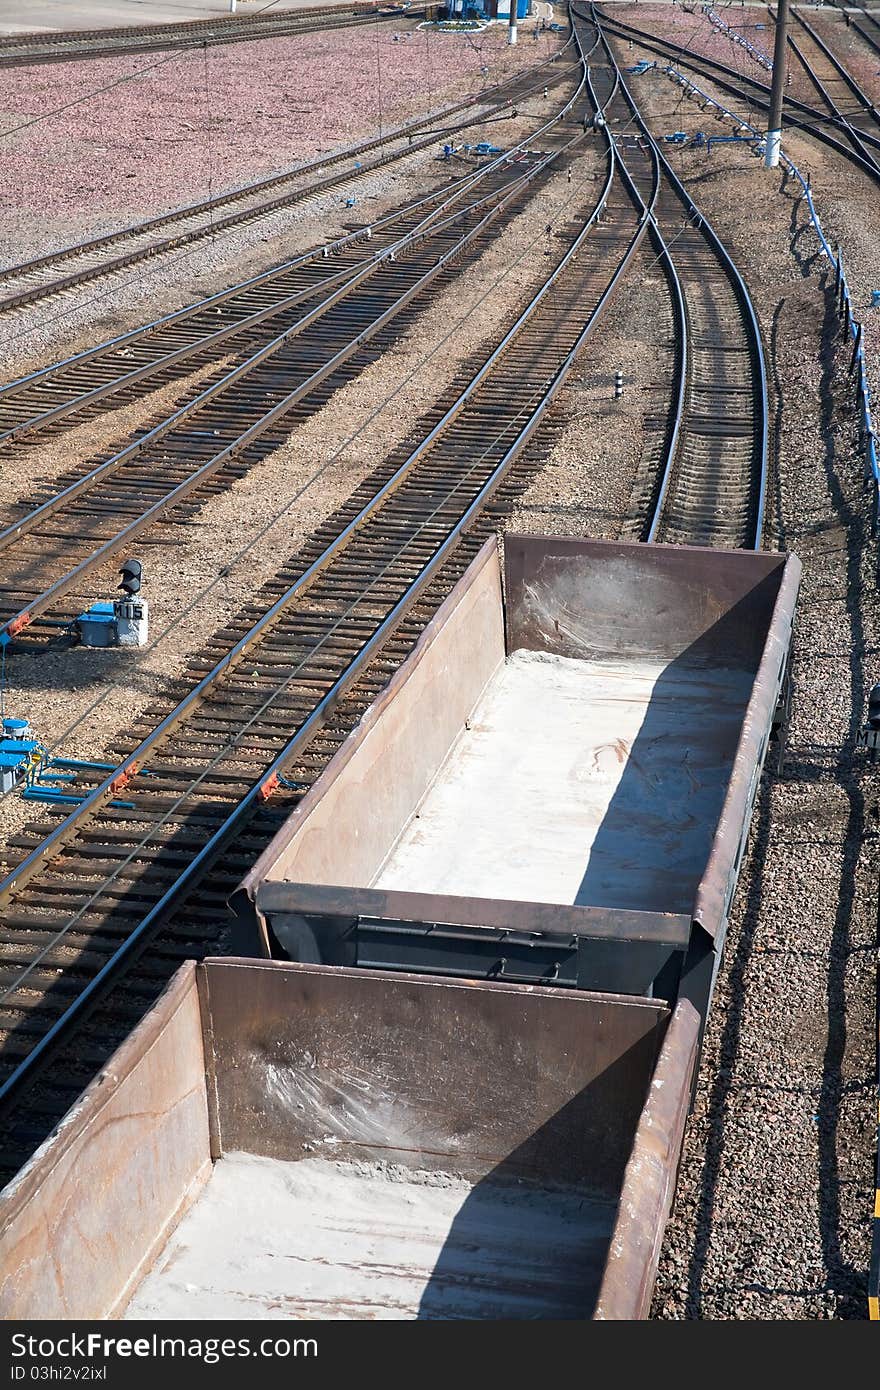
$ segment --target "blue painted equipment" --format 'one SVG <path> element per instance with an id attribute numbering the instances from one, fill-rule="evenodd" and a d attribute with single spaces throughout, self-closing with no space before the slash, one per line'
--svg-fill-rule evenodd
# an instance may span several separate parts
<path id="1" fill-rule="evenodd" d="M 677 132 L 663 136 L 664 141 L 668 143 L 683 144 L 687 142 L 687 134 L 683 131 L 675 131 Z"/>
<path id="2" fill-rule="evenodd" d="M 142 646 L 146 644 L 148 633 L 148 604 L 140 595 L 131 598 L 97 602 L 76 619 L 75 626 L 84 645 L 91 647 L 102 648 Z M 347 205 L 352 206 L 355 200 L 351 199 Z M 139 575 L 135 582 L 139 583 Z"/>
<path id="3" fill-rule="evenodd" d="M 757 143 L 759 137 L 752 135 L 745 136 L 739 135 L 732 135 L 730 136 L 713 136 L 706 140 L 706 146 L 707 154 L 711 152 L 712 144 L 743 143 L 751 145 Z"/>
<path id="4" fill-rule="evenodd" d="M 626 69 L 627 73 L 635 75 L 642 75 L 648 71 L 656 67 L 656 62 L 648 60 L 640 60 L 638 63 Z"/>
<path id="5" fill-rule="evenodd" d="M 480 156 L 493 155 L 502 153 L 501 149 L 486 141 L 480 141 L 473 148 L 473 154 Z"/>
<path id="6" fill-rule="evenodd" d="M 97 602 L 77 619 L 77 626 L 84 644 L 93 647 L 108 647 L 115 646 L 115 626 L 114 603 L 110 602 Z"/>
<path id="7" fill-rule="evenodd" d="M 876 307 L 880 306 L 880 290 L 871 290 L 871 307 Z"/>
<path id="8" fill-rule="evenodd" d="M 2 738 L 0 742 L 0 792 L 5 793 L 11 791 L 18 782 L 27 775 L 35 754 L 40 748 L 38 741 L 24 738 Z"/>
<path id="9" fill-rule="evenodd" d="M 85 794 L 77 794 L 64 792 L 57 789 L 36 784 L 30 784 L 23 789 L 21 794 L 24 800 L 37 801 L 50 805 L 72 806 L 81 804 L 85 799 Z M 115 800 L 108 803 L 110 807 L 118 809 L 135 809 L 135 803 L 124 801 Z"/>

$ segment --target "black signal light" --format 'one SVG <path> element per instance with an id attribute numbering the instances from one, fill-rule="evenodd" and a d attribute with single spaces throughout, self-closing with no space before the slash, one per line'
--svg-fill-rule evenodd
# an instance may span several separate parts
<path id="1" fill-rule="evenodd" d="M 132 558 L 125 561 L 120 569 L 121 581 L 118 587 L 131 597 L 140 591 L 143 571 L 142 563 L 137 558 Z"/>

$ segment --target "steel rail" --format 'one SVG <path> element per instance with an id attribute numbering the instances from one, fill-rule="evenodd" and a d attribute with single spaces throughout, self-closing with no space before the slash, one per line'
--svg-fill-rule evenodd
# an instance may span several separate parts
<path id="1" fill-rule="evenodd" d="M 654 541 L 659 517 L 671 475 L 684 409 L 689 358 L 688 345 L 688 320 L 680 279 L 654 211 L 660 186 L 660 163 L 658 146 L 652 138 L 649 143 L 656 171 L 654 200 L 649 208 L 644 201 L 621 153 L 617 152 L 618 167 L 633 196 L 643 207 L 648 218 L 650 235 L 669 288 L 675 343 L 675 363 L 672 390 L 672 419 L 669 433 L 662 447 L 660 472 L 653 489 L 652 506 L 653 520 L 649 520 L 643 540 Z M 637 109 L 609 45 L 603 44 L 614 79 L 614 90 L 622 92 L 632 115 L 637 117 Z M 602 41 L 601 29 L 593 12 L 589 19 L 572 6 L 571 16 L 594 25 L 598 43 Z M 592 86 L 588 69 L 587 80 Z"/>
<path id="2" fill-rule="evenodd" d="M 193 492 L 243 448 L 264 433 L 278 419 L 323 382 L 381 330 L 438 277 L 530 181 L 583 138 L 578 134 L 560 149 L 545 156 L 511 184 L 480 221 L 397 298 L 395 302 L 240 435 L 96 549 L 0 625 L 0 635 L 16 636 L 80 579 L 150 525 L 154 520 Z M 198 408 L 249 373 L 349 294 L 354 285 L 347 282 L 293 326 L 259 349 L 256 353 L 144 436 L 59 494 L 13 526 L 7 544 L 15 542 L 51 513 L 121 467 L 130 458 L 186 420 Z M 357 283 L 362 283 L 377 267 L 372 265 L 357 274 Z M 452 215 L 449 221 L 458 221 L 473 209 L 466 208 Z M 382 253 L 379 267 L 394 259 L 393 251 Z M 438 231 L 439 226 L 418 233 L 419 240 Z"/>
<path id="3" fill-rule="evenodd" d="M 354 531 L 386 501 L 430 447 L 446 432 L 473 394 L 498 364 L 504 353 L 516 339 L 578 253 L 605 207 L 618 163 L 613 141 L 606 131 L 605 136 L 608 148 L 608 166 L 604 183 L 593 212 L 561 260 L 465 388 L 407 459 L 338 536 L 323 550 L 321 555 L 252 627 L 213 669 L 156 728 L 147 740 L 106 778 L 75 811 L 71 812 L 49 837 L 10 874 L 0 881 L 0 905 L 6 903 L 10 894 L 29 880 L 35 867 L 64 842 L 70 830 L 119 789 L 119 778 L 130 780 L 155 742 L 176 726 L 199 701 L 206 690 L 225 674 L 317 574 L 322 571 L 347 543 Z M 641 223 L 626 254 L 631 255 L 644 228 Z"/>
<path id="4" fill-rule="evenodd" d="M 755 79 L 715 60 L 707 58 L 684 46 L 667 41 L 601 12 L 601 19 L 604 29 L 615 37 L 637 41 L 644 47 L 672 59 L 683 67 L 697 71 L 721 89 L 739 98 L 749 100 L 766 111 L 769 107 L 769 87 Z M 823 123 L 832 125 L 846 134 L 833 116 L 828 116 L 793 98 L 785 97 L 785 109 L 789 124 L 820 141 L 851 162 L 875 182 L 880 182 L 880 175 L 867 157 L 823 128 Z M 867 141 L 880 147 L 880 138 L 866 135 Z M 805 112 L 808 119 L 793 115 L 793 111 Z M 744 94 L 743 87 L 750 89 Z"/>
<path id="5" fill-rule="evenodd" d="M 119 272 L 148 259 L 155 258 L 208 237 L 217 237 L 231 228 L 260 219 L 343 184 L 350 186 L 379 169 L 430 148 L 439 134 L 451 135 L 488 119 L 488 113 L 513 105 L 515 100 L 525 100 L 544 85 L 557 85 L 568 76 L 564 67 L 553 77 L 526 90 L 519 96 L 486 103 L 483 93 L 432 115 L 392 134 L 258 183 L 211 201 L 174 211 L 96 239 L 0 271 L 0 283 L 25 279 L 43 267 L 92 254 L 117 242 L 143 236 L 163 226 L 210 215 L 210 220 L 95 264 L 87 265 L 51 281 L 24 288 L 0 300 L 0 313 L 12 312 L 70 289 Z M 405 138 L 409 142 L 399 149 L 388 149 L 362 169 L 346 169 L 247 208 L 236 210 L 215 221 L 213 209 L 259 195 L 260 190 L 298 181 L 308 173 L 376 149 L 398 144 Z M 485 107 L 485 112 L 439 129 L 435 124 L 467 108 Z M 521 85 L 521 74 L 504 85 L 507 90 Z M 414 133 L 428 126 L 433 127 L 419 140 L 412 139 Z M 561 49 L 543 65 L 558 57 Z"/>
<path id="6" fill-rule="evenodd" d="M 503 194 L 513 196 L 529 181 L 525 173 L 502 189 L 493 192 L 438 224 L 434 219 L 442 209 L 437 209 L 409 233 L 374 254 L 363 267 L 338 271 L 321 283 L 290 296 L 279 304 L 251 316 L 250 324 L 256 324 L 324 291 L 332 291 L 293 324 L 262 345 L 245 359 L 141 436 L 38 505 L 26 515 L 0 532 L 0 552 L 27 535 L 48 517 L 88 491 L 177 428 L 203 407 L 316 323 L 335 306 L 364 284 L 366 280 L 424 239 Z M 284 398 L 285 410 L 319 382 L 316 373 Z M 240 329 L 239 324 L 179 351 L 188 354 L 214 339 L 221 339 Z M 0 436 L 0 441 L 17 438 L 30 426 L 30 422 Z M 39 419 L 36 424 L 44 424 L 66 410 L 58 406 Z M 118 382 L 91 392 L 92 397 L 99 398 L 123 384 Z M 235 443 L 216 458 L 225 460 L 239 444 Z M 202 478 L 209 476 L 214 460 L 208 460 Z M 444 208 L 454 200 L 448 198 Z"/>
<path id="7" fill-rule="evenodd" d="M 29 34 L 4 37 L 0 45 L 0 69 L 23 66 L 193 48 L 281 37 L 346 27 L 356 27 L 367 21 L 402 21 L 428 13 L 425 5 L 409 11 L 381 14 L 370 5 L 316 7 L 310 10 L 203 20 L 180 21 L 175 23 L 87 30 L 58 31 L 51 34 Z"/>
<path id="8" fill-rule="evenodd" d="M 873 16 L 869 14 L 862 8 L 859 12 L 862 16 L 874 25 L 877 31 L 876 36 L 868 32 L 860 23 L 853 19 L 850 20 L 849 27 L 855 30 L 866 44 L 872 49 L 874 53 L 880 54 L 880 25 Z"/>
<path id="9" fill-rule="evenodd" d="M 450 222 L 460 219 L 493 198 L 501 199 L 459 244 L 446 253 L 388 309 L 247 430 L 128 525 L 0 626 L 0 635 L 15 636 L 84 575 L 201 484 L 331 374 L 431 283 L 447 266 L 526 185 L 581 138 L 574 137 L 561 147 L 541 158 L 500 194 L 496 192 L 452 215 Z M 317 320 L 371 274 L 395 259 L 396 253 L 435 233 L 444 225 L 436 222 L 439 212 L 462 196 L 459 188 L 418 227 L 384 250 L 306 315 L 208 388 L 141 437 L 20 519 L 0 535 L 0 550 L 16 542 L 40 523 L 177 427 L 198 409 L 235 383 Z M 577 90 L 556 115 L 549 119 L 538 131 L 460 181 L 465 190 L 505 164 L 531 142 L 557 125 L 570 112 L 584 86 L 583 76 Z"/>
<path id="10" fill-rule="evenodd" d="M 765 362 L 759 325 L 747 287 L 729 253 L 708 219 L 700 210 L 653 137 L 628 88 L 602 28 L 595 5 L 591 5 L 591 17 L 601 33 L 605 51 L 619 78 L 621 90 L 624 94 L 633 117 L 654 152 L 667 180 L 687 212 L 694 226 L 708 243 L 727 276 L 744 316 L 757 394 L 756 445 L 758 472 L 754 487 L 754 514 L 749 523 L 748 545 L 759 550 L 763 532 L 769 440 L 769 417 Z M 686 388 L 684 378 L 680 378 L 676 398 L 674 429 L 646 537 L 650 541 L 655 541 L 662 526 L 672 476 L 676 469 L 686 410 Z M 677 310 L 679 325 L 683 324 L 685 361 L 687 354 L 687 312 L 683 299 Z M 673 267 L 678 290 L 682 294 L 680 278 Z M 572 5 L 572 15 L 579 16 L 582 12 Z M 658 226 L 657 235 L 663 240 Z"/>
<path id="11" fill-rule="evenodd" d="M 536 429 L 561 386 L 592 327 L 598 321 L 649 225 L 643 215 L 594 308 L 522 428 L 466 507 L 356 657 L 322 697 L 308 717 L 199 851 L 101 968 L 21 1060 L 0 1089 L 0 1099 L 6 1107 L 45 1062 L 60 1039 L 89 1013 L 146 945 L 182 897 L 199 881 L 259 802 L 269 796 L 278 776 L 314 733 L 412 607 L 499 486 L 510 467 Z M 187 697 L 80 806 L 0 886 L 0 901 L 4 901 L 36 873 L 48 857 L 63 846 L 80 824 L 115 794 L 121 781 L 131 781 L 155 745 L 199 701 L 208 685 L 213 685 L 284 610 L 327 566 L 331 555 L 347 544 L 355 528 L 362 527 L 421 458 L 428 444 L 447 428 L 513 341 L 533 319 L 535 311 L 570 266 L 604 206 L 617 162 L 608 135 L 608 173 L 598 204 L 557 267 L 440 423 L 326 550 Z M 461 484 L 453 482 L 453 494 Z"/>
<path id="12" fill-rule="evenodd" d="M 813 86 L 847 136 L 857 153 L 861 154 L 874 168 L 880 177 L 880 162 L 867 147 L 869 143 L 880 142 L 880 137 L 875 137 L 869 132 L 864 132 L 853 126 L 851 118 L 853 114 L 866 115 L 877 118 L 870 101 L 807 22 L 793 8 L 792 13 L 821 53 L 829 60 L 862 104 L 859 113 L 843 113 L 823 80 L 815 70 L 814 66 L 791 33 L 787 35 L 788 45 L 797 58 Z M 769 5 L 767 11 L 776 23 L 776 13 Z"/>
<path id="13" fill-rule="evenodd" d="M 339 254 L 347 247 L 369 237 L 376 228 L 380 228 L 407 212 L 405 207 L 385 215 L 371 224 L 326 243 L 321 243 L 309 251 L 236 283 L 180 309 L 172 311 L 158 318 L 56 362 L 35 370 L 0 387 L 0 401 L 33 385 L 46 381 L 53 375 L 74 366 L 84 365 L 104 353 L 127 346 L 164 328 L 185 320 L 194 314 L 221 305 L 236 295 L 260 286 L 314 258 Z M 413 208 L 447 190 L 441 188 L 408 206 Z M 75 254 L 81 249 L 89 249 L 89 243 L 84 243 L 82 248 L 78 247 L 69 248 L 57 255 Z M 413 151 L 409 149 L 393 154 L 390 159 L 402 158 Z M 9 273 L 41 264 L 39 260 L 23 267 L 14 267 Z M 179 215 L 175 213 L 163 215 L 158 221 L 163 222 Z M 446 133 L 452 133 L 452 129 L 467 128 L 474 122 L 468 120 L 459 127 L 452 128 Z M 118 234 L 125 235 L 140 230 L 136 227 Z M 527 142 L 521 141 L 514 148 L 521 149 Z M 112 241 L 117 234 L 111 234 L 108 238 L 99 240 Z M 49 261 L 54 259 L 55 252 L 43 259 Z M 526 96 L 537 90 L 537 86 L 527 91 Z M 476 104 L 471 99 L 463 105 Z M 450 113 L 456 111 L 459 107 L 449 108 Z M 275 184 L 278 179 L 271 179 L 270 183 Z M 185 209 L 182 215 L 189 213 L 190 209 Z M 561 74 L 559 80 L 564 80 L 565 74 Z M 332 158 L 323 163 L 334 162 Z M 433 142 L 433 134 L 428 143 Z"/>
<path id="14" fill-rule="evenodd" d="M 229 202 L 278 186 L 282 182 L 314 172 L 346 159 L 353 159 L 378 147 L 404 138 L 428 125 L 444 120 L 470 106 L 486 104 L 485 98 L 493 94 L 497 95 L 558 60 L 573 41 L 570 36 L 564 45 L 547 58 L 525 68 L 514 76 L 484 88 L 480 92 L 398 127 L 384 134 L 328 154 L 278 174 L 272 175 L 221 195 L 176 209 L 83 242 L 70 245 L 0 271 L 0 281 L 34 270 L 57 260 L 100 249 L 117 240 L 163 226 L 177 218 L 203 212 L 212 212 Z M 529 96 L 537 87 L 527 90 Z M 508 104 L 506 99 L 499 104 Z"/>
<path id="15" fill-rule="evenodd" d="M 854 112 L 848 114 L 864 114 L 880 125 L 880 119 L 874 103 L 837 55 L 797 8 L 793 8 L 792 13 L 797 24 L 801 26 L 835 69 L 841 79 L 856 98 L 864 112 Z M 774 11 L 768 6 L 769 13 L 775 18 Z"/>
<path id="16" fill-rule="evenodd" d="M 170 314 L 143 329 L 136 330 L 21 378 L 0 390 L 0 406 L 33 386 L 51 384 L 58 373 L 84 365 L 141 339 L 154 336 L 158 326 L 169 327 L 185 322 L 245 291 L 287 277 L 293 271 L 341 254 L 345 249 L 357 245 L 434 203 L 441 205 L 419 225 L 428 227 L 435 216 L 476 182 L 498 169 L 511 155 L 524 149 L 524 141 L 507 153 L 439 189 L 383 217 L 363 229 L 328 244 L 311 249 L 274 270 L 262 274 L 187 308 Z M 411 232 L 370 255 L 363 266 L 347 267 L 330 273 L 275 302 L 135 368 L 124 371 L 117 378 L 86 391 L 0 431 L 0 446 L 18 441 L 73 412 L 79 411 L 215 345 L 220 345 L 340 283 L 353 283 L 366 267 L 373 269 L 410 243 Z M 0 534 L 0 549 L 5 539 L 6 532 Z"/>

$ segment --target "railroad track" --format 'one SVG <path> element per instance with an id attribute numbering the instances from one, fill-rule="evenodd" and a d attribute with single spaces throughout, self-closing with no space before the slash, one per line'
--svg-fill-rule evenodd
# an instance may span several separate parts
<path id="1" fill-rule="evenodd" d="M 669 365 L 669 408 L 665 417 L 654 421 L 622 535 L 641 540 L 723 547 L 759 548 L 762 538 L 767 461 L 768 423 L 765 364 L 757 319 L 746 288 L 726 248 L 675 173 L 650 132 L 628 90 L 605 34 L 601 40 L 607 63 L 603 86 L 617 85 L 639 137 L 629 145 L 649 145 L 659 169 L 659 185 L 651 223 L 651 238 L 669 290 L 674 338 Z M 617 149 L 625 174 L 633 154 Z M 598 16 L 592 6 L 588 18 L 594 26 Z M 588 21 L 585 12 L 572 11 L 583 22 Z"/>
<path id="2" fill-rule="evenodd" d="M 663 238 L 669 260 L 678 250 L 673 178 L 643 126 L 641 139 L 627 138 L 639 118 L 597 28 L 583 21 L 578 38 L 587 56 L 586 92 L 591 110 L 603 112 L 606 171 L 598 196 L 572 208 L 568 249 L 486 361 L 472 363 L 415 431 L 226 627 L 214 634 L 165 701 L 148 709 L 112 751 L 119 762 L 107 776 L 82 774 L 76 788 L 83 800 L 59 821 L 48 814 L 11 843 L 20 858 L 0 882 L 0 1106 L 6 1123 L 0 1175 L 11 1178 L 153 1000 L 181 959 L 222 950 L 229 894 L 407 653 L 457 576 L 542 464 L 552 426 L 548 410 L 629 264 L 649 234 Z M 679 376 L 689 417 L 679 430 L 701 435 L 702 386 L 700 323 L 690 326 L 689 377 Z M 690 245 L 680 252 L 676 270 L 690 315 L 699 307 L 689 296 L 708 264 Z M 697 490 L 684 465 L 693 453 L 676 448 L 680 478 L 667 477 L 662 501 L 671 528 L 683 487 Z M 686 524 L 699 526 L 698 508 Z"/>
<path id="3" fill-rule="evenodd" d="M 876 54 L 880 54 L 880 23 L 875 16 L 864 9 L 857 10 L 860 17 L 857 21 L 851 14 L 847 17 L 847 26 L 854 30 L 871 50 Z"/>
<path id="4" fill-rule="evenodd" d="M 247 350 L 235 366 L 224 363 L 187 401 L 111 456 L 73 470 L 0 533 L 0 634 L 39 641 L 69 624 L 87 601 L 95 569 L 163 517 L 222 488 L 285 439 L 294 421 L 319 408 L 333 391 L 369 362 L 455 262 L 485 244 L 500 213 L 512 211 L 559 157 L 584 140 L 579 123 L 567 130 L 571 101 L 552 122 L 551 149 L 538 158 L 519 147 L 460 179 L 452 191 L 420 200 L 406 214 L 377 223 L 377 245 L 351 237 L 340 267 L 324 270 L 332 258 L 314 255 L 302 258 L 272 289 L 275 303 L 255 309 L 246 295 Z M 62 375 L 80 394 L 59 404 L 57 378 L 40 372 L 25 392 L 12 392 L 11 408 L 28 417 L 6 436 L 16 448 L 22 436 L 65 424 L 70 408 L 105 404 L 114 382 L 92 385 L 96 359 L 89 353 Z M 228 355 L 230 328 L 216 328 L 209 314 L 207 334 L 200 315 L 201 349 Z M 191 358 L 191 342 L 171 351 L 178 360 Z M 141 385 L 148 366 L 126 367 Z M 33 414 L 35 399 L 43 402 L 42 413 Z M 74 606 L 57 607 L 69 595 Z M 160 345 L 167 363 L 167 340 Z"/>
<path id="5" fill-rule="evenodd" d="M 870 99 L 825 41 L 797 8 L 791 11 L 798 38 L 789 31 L 788 43 L 806 77 L 817 93 L 823 105 L 840 125 L 856 152 L 880 174 L 880 147 L 871 148 L 871 142 L 880 136 L 880 119 Z M 775 11 L 768 6 L 768 12 L 775 22 Z"/>
<path id="6" fill-rule="evenodd" d="M 636 42 L 649 52 L 654 52 L 676 66 L 699 73 L 723 91 L 764 111 L 769 111 L 769 85 L 730 66 L 705 57 L 684 46 L 670 42 L 600 11 L 599 15 L 604 30 L 613 37 Z M 786 123 L 813 137 L 846 159 L 875 182 L 880 183 L 880 175 L 876 163 L 880 149 L 880 137 L 868 132 L 861 133 L 859 138 L 866 149 L 865 153 L 857 149 L 849 137 L 845 123 L 828 111 L 821 111 L 793 97 L 785 97 L 784 113 Z"/>
<path id="7" fill-rule="evenodd" d="M 0 273 L 0 312 L 13 327 L 20 310 L 128 270 L 147 260 L 153 261 L 209 238 L 216 240 L 234 228 L 260 221 L 343 185 L 355 191 L 360 180 L 393 162 L 415 155 L 435 145 L 439 134 L 453 135 L 474 125 L 474 117 L 448 124 L 455 115 L 480 106 L 481 122 L 548 87 L 570 80 L 572 66 L 558 61 L 567 44 L 548 59 L 509 80 L 384 135 L 235 190 L 10 267 Z M 556 67 L 542 78 L 537 76 L 555 61 Z M 333 174 L 323 171 L 339 165 Z"/>
<path id="8" fill-rule="evenodd" d="M 60 822 L 42 821 L 15 842 L 22 859 L 0 883 L 4 927 L 0 949 L 0 1093 L 6 1113 L 3 1173 L 12 1175 L 151 1001 L 182 957 L 218 950 L 230 891 L 413 644 L 432 611 L 543 459 L 548 409 L 646 233 L 648 216 L 616 174 L 617 155 L 606 132 L 606 173 L 598 194 L 572 204 L 566 252 L 489 358 L 470 367 L 413 434 L 225 629 L 215 635 L 178 685 L 179 704 L 147 712 L 116 751 L 122 760 L 109 778 L 79 788 L 85 799 Z M 657 162 L 648 150 L 632 175 L 649 207 L 657 194 Z"/>
<path id="9" fill-rule="evenodd" d="M 144 25 L 0 37 L 0 68 L 144 53 L 298 35 L 319 30 L 349 27 L 353 24 L 403 22 L 425 17 L 427 8 L 393 11 L 388 6 L 384 11 L 371 4 L 315 7 L 306 11 L 234 16 L 167 24 Z"/>

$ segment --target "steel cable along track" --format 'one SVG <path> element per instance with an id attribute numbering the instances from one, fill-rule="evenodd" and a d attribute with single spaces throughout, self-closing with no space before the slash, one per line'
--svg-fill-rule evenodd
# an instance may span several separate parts
<path id="1" fill-rule="evenodd" d="M 4 1163 L 10 1173 L 63 1111 L 124 1030 L 146 1007 L 181 957 L 215 948 L 226 895 L 410 646 L 444 590 L 536 465 L 543 415 L 648 225 L 631 203 L 629 220 L 574 220 L 570 250 L 492 355 L 473 376 L 464 376 L 405 448 L 396 452 L 237 619 L 215 637 L 192 671 L 179 705 L 154 728 L 148 712 L 133 732 L 131 753 L 82 805 L 37 843 L 0 885 L 4 924 L 0 984 L 2 1100 L 10 1108 Z M 609 143 L 608 174 L 597 207 L 608 197 L 615 157 Z"/>
<path id="2" fill-rule="evenodd" d="M 746 288 L 728 253 L 654 141 L 627 88 L 604 34 L 601 46 L 641 143 L 651 147 L 663 173 L 650 231 L 670 290 L 676 336 L 668 418 L 659 421 L 650 449 L 659 466 L 641 470 L 633 513 L 623 532 L 646 540 L 725 547 L 760 547 L 762 534 L 767 456 L 767 410 L 764 360 L 758 323 Z M 598 21 L 593 7 L 588 20 L 578 9 L 572 11 L 576 23 L 592 33 Z M 632 157 L 618 142 L 618 158 L 625 171 Z"/>
<path id="3" fill-rule="evenodd" d="M 404 12 L 382 13 L 371 5 L 357 4 L 349 6 L 328 6 L 291 12 L 187 21 L 178 23 L 36 33 L 0 37 L 0 68 L 160 51 L 297 35 L 318 30 L 346 27 L 367 22 L 404 22 L 425 16 L 427 9 L 423 7 Z"/>
<path id="4" fill-rule="evenodd" d="M 636 42 L 648 51 L 657 53 L 673 65 L 699 73 L 721 90 L 766 112 L 769 108 L 769 86 L 733 68 L 624 22 L 600 10 L 598 14 L 605 32 L 615 38 Z M 880 151 L 880 137 L 863 131 L 859 137 L 863 145 L 871 147 L 863 154 L 850 141 L 845 123 L 794 98 L 785 96 L 784 119 L 787 124 L 805 132 L 845 158 L 876 182 L 880 182 L 880 175 L 875 164 L 875 151 Z"/>
<path id="5" fill-rule="evenodd" d="M 788 44 L 820 98 L 823 104 L 841 125 L 855 150 L 880 173 L 880 161 L 868 143 L 880 136 L 880 120 L 870 99 L 821 37 L 797 9 L 791 9 L 798 36 L 788 32 Z M 776 12 L 768 6 L 768 11 L 775 24 Z"/>
<path id="6" fill-rule="evenodd" d="M 545 173 L 561 151 L 572 150 L 583 138 L 578 124 L 570 135 L 562 117 L 555 119 L 557 147 L 541 157 L 497 158 L 485 171 L 465 181 L 458 195 L 464 206 L 455 211 L 456 194 L 446 199 L 386 251 L 303 312 L 300 304 L 292 312 L 296 321 L 259 347 L 252 356 L 202 389 L 195 398 L 110 458 L 98 463 L 0 534 L 0 623 L 10 636 L 20 635 L 66 594 L 73 592 L 87 574 L 168 510 L 224 485 L 284 440 L 296 415 L 311 413 L 382 348 L 382 333 L 405 312 L 411 312 L 422 294 L 461 255 L 487 234 L 501 211 L 515 206 L 531 181 Z M 79 602 L 49 619 L 54 629 L 66 625 L 83 605 Z M 478 201 L 467 201 L 475 184 L 482 191 Z"/>
<path id="7" fill-rule="evenodd" d="M 491 114 L 529 98 L 548 84 L 555 86 L 569 77 L 575 66 L 559 60 L 564 48 L 545 61 L 509 80 L 392 132 L 224 194 L 7 268 L 0 272 L 0 313 L 9 314 L 42 300 L 62 294 L 209 237 L 216 238 L 232 228 L 256 221 L 342 185 L 356 189 L 358 180 L 395 161 L 433 147 L 440 132 L 449 136 L 485 121 Z M 444 127 L 453 115 L 480 106 L 481 114 Z M 301 182 L 339 163 L 345 166 L 341 171 Z M 378 150 L 380 155 L 357 168 L 363 156 Z M 535 73 L 553 63 L 550 73 L 536 81 Z M 219 216 L 218 212 L 237 204 L 247 204 Z"/>

